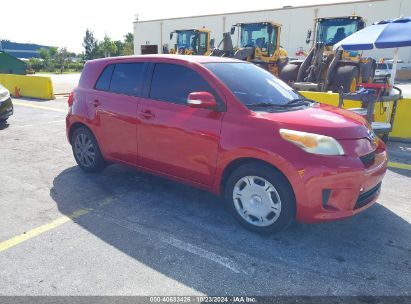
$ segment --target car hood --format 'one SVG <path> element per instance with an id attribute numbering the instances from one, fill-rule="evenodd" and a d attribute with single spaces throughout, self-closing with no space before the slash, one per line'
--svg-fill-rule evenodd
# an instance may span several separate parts
<path id="1" fill-rule="evenodd" d="M 262 118 L 274 121 L 279 124 L 279 128 L 283 128 L 319 134 L 333 137 L 337 139 L 352 139 L 365 138 L 369 137 L 367 124 L 366 120 L 359 115 L 349 111 L 335 107 L 321 104 L 307 109 L 276 113 L 259 112 L 256 114 Z"/>

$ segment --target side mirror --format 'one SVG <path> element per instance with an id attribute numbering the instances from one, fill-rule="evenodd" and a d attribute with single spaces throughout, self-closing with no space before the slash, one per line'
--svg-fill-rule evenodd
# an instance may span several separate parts
<path id="1" fill-rule="evenodd" d="M 215 98 L 211 93 L 207 92 L 194 92 L 189 94 L 188 98 L 187 103 L 190 107 L 195 108 L 214 109 L 217 107 L 217 103 Z"/>
<path id="2" fill-rule="evenodd" d="M 230 32 L 232 36 L 235 32 L 235 26 L 234 26 L 232 27 L 231 28 Z"/>
<path id="3" fill-rule="evenodd" d="M 173 38 L 174 32 L 171 32 L 170 35 L 170 40 L 174 39 Z"/>
<path id="4" fill-rule="evenodd" d="M 312 31 L 310 28 L 307 33 L 306 42 L 306 44 L 309 44 L 311 40 Z"/>

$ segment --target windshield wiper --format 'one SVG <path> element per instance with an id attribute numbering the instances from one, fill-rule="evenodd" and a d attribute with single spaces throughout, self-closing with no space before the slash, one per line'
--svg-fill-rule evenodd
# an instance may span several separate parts
<path id="1" fill-rule="evenodd" d="M 292 100 L 291 100 L 287 102 L 284 106 L 293 106 L 308 105 L 316 102 L 310 99 L 306 98 L 297 98 Z"/>
<path id="2" fill-rule="evenodd" d="M 246 104 L 247 107 L 280 107 L 284 105 L 279 104 L 268 103 L 266 102 L 260 102 L 262 103 L 258 103 Z"/>

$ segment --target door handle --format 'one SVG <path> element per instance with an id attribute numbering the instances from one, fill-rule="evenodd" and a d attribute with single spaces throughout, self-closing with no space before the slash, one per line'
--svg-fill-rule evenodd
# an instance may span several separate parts
<path id="1" fill-rule="evenodd" d="M 96 99 L 91 102 L 94 107 L 97 107 L 101 105 L 101 102 L 97 99 Z"/>
<path id="2" fill-rule="evenodd" d="M 152 110 L 145 110 L 141 112 L 140 117 L 144 118 L 142 119 L 148 119 L 146 120 L 154 118 L 156 116 L 150 111 Z"/>

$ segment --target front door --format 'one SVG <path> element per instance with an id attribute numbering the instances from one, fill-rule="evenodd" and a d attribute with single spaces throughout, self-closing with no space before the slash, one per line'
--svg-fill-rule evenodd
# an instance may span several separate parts
<path id="1" fill-rule="evenodd" d="M 188 106 L 186 101 L 190 92 L 207 91 L 211 93 L 222 102 L 210 85 L 195 71 L 185 66 L 164 63 L 155 65 L 154 67 L 149 96 L 141 99 L 138 108 L 138 115 L 141 122 L 138 128 L 138 156 L 140 165 L 149 169 L 157 171 L 205 185 L 210 185 L 215 171 L 220 135 L 223 112 L 206 109 L 195 109 Z"/>

